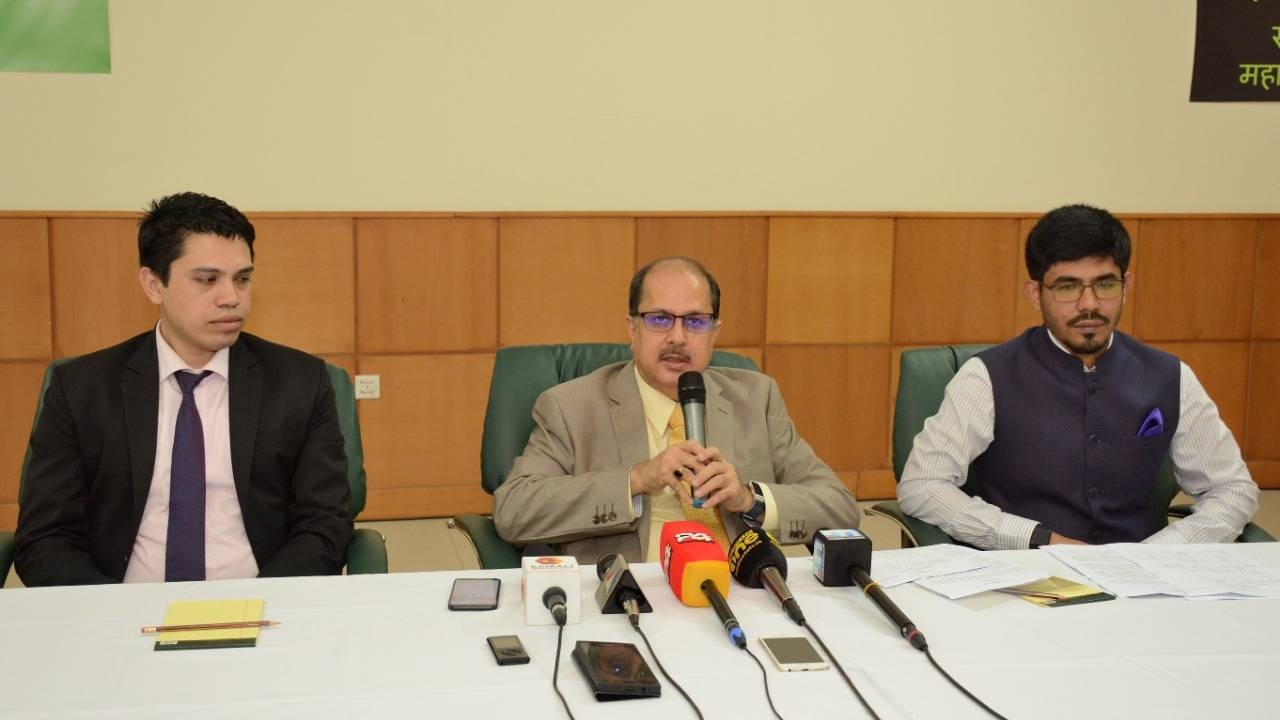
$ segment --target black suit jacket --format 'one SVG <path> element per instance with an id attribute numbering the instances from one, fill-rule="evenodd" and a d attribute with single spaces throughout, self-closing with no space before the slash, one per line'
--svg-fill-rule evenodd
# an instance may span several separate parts
<path id="1" fill-rule="evenodd" d="M 159 383 L 154 329 L 116 346 L 75 359 L 54 369 L 39 421 L 31 436 L 31 455 L 23 486 L 15 543 L 15 569 L 28 586 L 122 582 L 148 497 L 155 462 Z M 335 574 L 341 571 L 346 547 L 353 532 L 345 455 L 331 384 L 321 359 L 243 333 L 229 351 L 229 430 L 234 480 L 247 535 L 262 576 Z"/>

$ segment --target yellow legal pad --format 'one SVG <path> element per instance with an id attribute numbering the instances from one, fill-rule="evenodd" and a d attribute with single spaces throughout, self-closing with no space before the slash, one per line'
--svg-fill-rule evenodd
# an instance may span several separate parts
<path id="1" fill-rule="evenodd" d="M 166 626 L 251 621 L 262 621 L 265 603 L 264 599 L 233 599 L 229 600 L 215 600 L 173 601 L 169 605 L 162 624 Z M 161 633 L 155 644 L 154 650 L 206 649 L 211 648 L 252 647 L 256 645 L 260 627 L 207 630 L 193 630 Z"/>

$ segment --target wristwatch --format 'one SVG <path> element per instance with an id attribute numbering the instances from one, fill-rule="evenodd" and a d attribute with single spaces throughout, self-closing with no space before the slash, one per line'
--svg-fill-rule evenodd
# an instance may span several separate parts
<path id="1" fill-rule="evenodd" d="M 748 526 L 754 528 L 759 528 L 766 509 L 763 493 L 758 483 L 752 482 L 751 486 L 754 498 L 753 505 L 738 515 Z"/>
<path id="2" fill-rule="evenodd" d="M 1051 529 L 1042 524 L 1037 524 L 1033 530 L 1030 538 L 1029 549 L 1037 549 L 1043 546 L 1049 545 L 1051 541 L 1052 533 Z"/>

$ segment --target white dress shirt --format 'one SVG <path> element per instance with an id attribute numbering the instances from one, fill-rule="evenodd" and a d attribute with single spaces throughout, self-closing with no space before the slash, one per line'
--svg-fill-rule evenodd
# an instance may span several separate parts
<path id="1" fill-rule="evenodd" d="M 164 582 L 173 441 L 182 394 L 173 374 L 186 369 L 195 372 L 212 371 L 193 391 L 203 430 L 206 468 L 205 530 L 206 539 L 205 558 L 207 580 L 257 577 L 259 569 L 247 536 L 233 478 L 229 430 L 229 349 L 220 350 L 204 368 L 189 368 L 162 336 L 157 324 L 156 333 L 159 373 L 159 400 L 155 464 L 143 516 L 124 578 L 125 582 Z"/>
<path id="2" fill-rule="evenodd" d="M 902 512 L 937 526 L 953 538 L 984 549 L 1027 549 L 1037 521 L 1009 513 L 960 489 L 966 480 L 968 467 L 994 440 L 994 399 L 990 377 L 984 363 L 976 357 L 967 361 L 948 385 L 938 413 L 927 420 L 916 437 L 896 492 Z M 1258 490 L 1242 458 L 1238 445 L 1189 365 L 1180 362 L 1180 420 L 1171 442 L 1170 454 L 1179 488 L 1195 500 L 1194 515 L 1172 524 L 1143 540 L 1152 543 L 1199 543 L 1230 542 L 1238 536 L 1258 508 Z M 1050 332 L 1050 337 L 1063 352 L 1069 352 Z"/>

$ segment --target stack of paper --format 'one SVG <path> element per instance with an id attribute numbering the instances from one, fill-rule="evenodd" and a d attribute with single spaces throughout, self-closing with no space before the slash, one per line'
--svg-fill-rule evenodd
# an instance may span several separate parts
<path id="1" fill-rule="evenodd" d="M 952 600 L 986 591 L 1028 583 L 1049 577 L 1048 573 L 1007 563 L 988 553 L 958 545 L 934 545 L 918 548 L 875 552 L 875 575 L 882 586 L 889 587 L 913 581 Z"/>
<path id="2" fill-rule="evenodd" d="M 1280 598 L 1280 574 L 1234 552 L 1232 546 L 1219 544 L 1187 545 L 1114 544 L 1106 546 L 1055 545 L 1046 549 L 1055 557 L 1110 592 L 1123 597 L 1135 597 L 1158 594 L 1197 598 L 1220 599 L 1251 597 Z"/>

